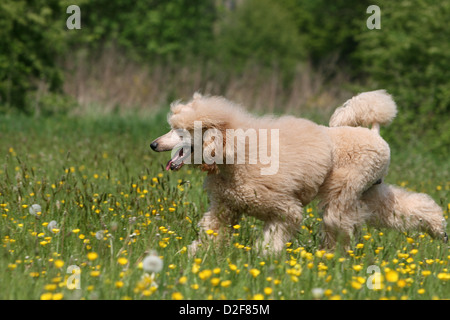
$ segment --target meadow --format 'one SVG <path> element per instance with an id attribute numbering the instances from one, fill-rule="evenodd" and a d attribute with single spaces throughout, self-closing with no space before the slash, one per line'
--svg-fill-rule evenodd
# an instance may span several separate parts
<path id="1" fill-rule="evenodd" d="M 448 245 L 420 232 L 399 233 L 394 231 L 366 228 L 352 241 L 352 250 L 328 252 L 319 249 L 321 217 L 315 202 L 305 208 L 303 225 L 296 238 L 286 244 L 285 251 L 277 255 L 262 256 L 253 247 L 256 238 L 261 234 L 262 223 L 245 216 L 232 230 L 229 243 L 221 246 L 207 246 L 208 240 L 218 235 L 207 231 L 203 236 L 207 242 L 192 258 L 187 251 L 188 245 L 199 236 L 198 221 L 209 205 L 202 187 L 204 174 L 186 166 L 177 172 L 163 171 L 169 155 L 150 151 L 149 143 L 168 129 L 165 111 L 144 115 L 118 115 L 40 118 L 15 115 L 0 115 L 0 271 L 0 299 L 33 299 L 52 300 L 89 299 L 275 299 L 448 299 L 450 273 Z M 447 222 L 450 208 L 450 187 L 448 155 L 426 153 L 427 141 L 419 140 L 392 147 L 392 162 L 387 182 L 429 194 L 442 206 Z M 145 262 L 148 256 L 153 257 L 153 264 Z"/>

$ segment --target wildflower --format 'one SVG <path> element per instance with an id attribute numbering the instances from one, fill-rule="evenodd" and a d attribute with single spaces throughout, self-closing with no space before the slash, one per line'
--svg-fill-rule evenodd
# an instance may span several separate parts
<path id="1" fill-rule="evenodd" d="M 393 270 L 388 270 L 386 273 L 386 281 L 391 282 L 397 282 L 399 277 L 398 272 L 397 272 Z"/>
<path id="2" fill-rule="evenodd" d="M 261 294 L 255 294 L 252 299 L 255 300 L 264 300 L 264 296 Z"/>
<path id="3" fill-rule="evenodd" d="M 124 284 L 123 281 L 116 281 L 115 283 L 115 287 L 118 288 L 122 288 Z"/>
<path id="4" fill-rule="evenodd" d="M 417 293 L 420 294 L 424 294 L 425 293 L 425 289 L 422 288 L 418 290 Z"/>
<path id="5" fill-rule="evenodd" d="M 52 296 L 52 300 L 62 300 L 63 296 L 64 296 L 63 293 L 54 293 Z"/>
<path id="6" fill-rule="evenodd" d="M 362 285 L 360 282 L 356 281 L 352 281 L 351 284 L 352 288 L 353 288 L 357 290 L 361 289 Z"/>
<path id="7" fill-rule="evenodd" d="M 405 287 L 407 283 L 406 282 L 405 280 L 401 279 L 399 281 L 398 279 L 397 285 L 400 289 L 401 288 Z"/>
<path id="8" fill-rule="evenodd" d="M 160 257 L 156 255 L 156 252 L 153 252 L 145 258 L 144 258 L 142 262 L 144 271 L 150 273 L 157 273 L 161 271 L 163 267 L 163 261 Z"/>
<path id="9" fill-rule="evenodd" d="M 362 270 L 363 267 L 360 265 L 353 265 L 353 269 L 356 271 L 358 271 Z"/>
<path id="10" fill-rule="evenodd" d="M 91 271 L 90 275 L 93 277 L 97 277 L 100 276 L 100 271 L 96 270 L 92 271 Z"/>
<path id="11" fill-rule="evenodd" d="M 312 295 L 314 299 L 321 299 L 323 297 L 324 291 L 322 288 L 313 288 L 311 291 Z"/>
<path id="12" fill-rule="evenodd" d="M 174 292 L 172 295 L 172 299 L 175 300 L 180 300 L 184 299 L 184 296 L 179 292 Z"/>
<path id="13" fill-rule="evenodd" d="M 332 253 L 326 253 L 325 256 L 327 260 L 330 260 L 334 258 L 334 254 Z"/>
<path id="14" fill-rule="evenodd" d="M 47 293 L 43 293 L 40 297 L 40 300 L 51 300 L 53 295 L 52 293 L 48 292 Z"/>
<path id="15" fill-rule="evenodd" d="M 255 278 L 260 274 L 260 271 L 258 269 L 252 268 L 254 269 L 250 269 L 249 271 L 251 275 Z"/>
<path id="16" fill-rule="evenodd" d="M 216 278 L 212 278 L 211 281 L 210 281 L 213 286 L 218 286 L 220 282 L 220 278 L 214 277 Z"/>
<path id="17" fill-rule="evenodd" d="M 53 229 L 57 229 L 58 227 L 58 225 L 56 221 L 54 220 L 53 220 L 49 222 L 47 226 L 48 230 L 55 233 Z"/>
<path id="18" fill-rule="evenodd" d="M 100 230 L 96 232 L 95 235 L 96 239 L 101 240 L 103 239 L 104 234 L 104 230 Z"/>
<path id="19" fill-rule="evenodd" d="M 98 254 L 95 252 L 89 252 L 87 255 L 88 260 L 93 261 L 97 259 L 98 258 Z"/>
<path id="20" fill-rule="evenodd" d="M 54 262 L 54 266 L 57 268 L 62 268 L 64 265 L 64 261 L 57 259 L 59 260 L 55 260 Z"/>
<path id="21" fill-rule="evenodd" d="M 364 244 L 362 243 L 358 243 L 356 246 L 356 248 L 360 249 L 364 248 Z"/>
<path id="22" fill-rule="evenodd" d="M 231 285 L 231 281 L 230 280 L 226 280 L 221 282 L 221 286 L 225 288 L 229 287 Z"/>
<path id="23" fill-rule="evenodd" d="M 182 276 L 178 281 L 179 284 L 185 284 L 187 281 L 187 277 L 186 276 Z"/>
<path id="24" fill-rule="evenodd" d="M 450 280 L 450 273 L 440 273 L 437 275 L 438 279 L 439 279 L 443 281 L 446 281 Z"/>
<path id="25" fill-rule="evenodd" d="M 208 269 L 204 270 L 200 272 L 199 273 L 199 278 L 202 280 L 208 279 L 212 274 L 212 271 Z"/>
<path id="26" fill-rule="evenodd" d="M 36 216 L 40 215 L 42 211 L 42 207 L 38 204 L 34 204 L 29 207 L 29 213 L 34 216 Z"/>
<path id="27" fill-rule="evenodd" d="M 273 290 L 271 287 L 266 287 L 264 288 L 264 292 L 267 296 L 268 295 L 272 294 Z"/>

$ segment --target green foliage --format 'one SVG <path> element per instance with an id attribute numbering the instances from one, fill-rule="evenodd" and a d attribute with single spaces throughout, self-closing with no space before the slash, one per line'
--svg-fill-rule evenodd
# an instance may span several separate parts
<path id="1" fill-rule="evenodd" d="M 66 44 L 65 39 L 65 8 L 60 0 L 29 0 L 25 1 L 3 0 L 0 4 L 0 102 L 23 110 L 26 108 L 25 103 L 26 92 L 35 90 L 40 82 L 46 83 L 53 92 L 60 89 L 62 85 L 62 70 L 57 66 L 56 59 L 57 55 L 63 52 Z"/>
<path id="2" fill-rule="evenodd" d="M 255 246 L 263 231 L 261 222 L 245 215 L 239 222 L 240 228 L 226 233 L 227 244 L 210 243 L 215 236 L 199 232 L 198 223 L 208 208 L 207 194 L 202 187 L 204 174 L 187 165 L 177 172 L 161 170 L 170 153 L 153 153 L 148 145 L 153 138 L 163 133 L 163 115 L 153 118 L 133 116 L 127 117 L 109 116 L 92 119 L 82 117 L 58 119 L 0 115 L 0 149 L 3 153 L 0 163 L 0 233 L 2 249 L 0 253 L 1 284 L 0 299 L 120 299 L 129 298 L 142 300 L 172 299 L 177 292 L 187 300 L 202 299 L 313 299 L 313 288 L 324 289 L 323 299 L 414 299 L 449 298 L 448 281 L 448 248 L 445 244 L 417 231 L 405 233 L 362 227 L 360 236 L 353 240 L 350 252 L 325 252 L 320 250 L 320 234 L 323 222 L 316 204 L 309 204 L 304 211 L 303 226 L 281 254 L 261 255 Z M 422 154 L 420 159 L 412 158 L 410 150 L 393 150 L 394 158 L 388 178 L 389 183 L 401 184 L 408 188 L 427 193 L 443 204 L 445 217 L 448 222 L 449 161 L 437 162 L 428 154 Z M 151 281 L 143 282 L 145 271 L 138 266 L 152 249 L 163 259 L 163 269 L 154 275 L 155 288 Z M 366 285 L 372 275 L 368 266 L 378 266 L 383 278 L 381 290 L 370 290 Z M 80 290 L 70 290 L 67 286 L 70 268 L 75 265 L 80 269 Z M 194 257 L 188 255 L 187 246 L 200 236 L 205 238 L 204 244 Z M 400 283 L 386 278 L 387 270 L 396 270 Z M 41 215 L 33 216 L 29 210 L 34 203 L 42 207 Z M 50 221 L 56 221 L 57 229 L 48 228 Z M 94 261 L 87 255 L 96 253 Z"/>
<path id="3" fill-rule="evenodd" d="M 384 1 L 378 4 L 381 9 L 381 29 L 362 32 L 358 38 L 359 46 L 355 56 L 360 60 L 359 65 L 366 74 L 377 83 L 377 87 L 383 87 L 393 94 L 399 108 L 399 118 L 395 120 L 395 125 L 401 125 L 411 134 L 410 138 L 418 137 L 425 133 L 433 135 L 435 139 L 431 147 L 438 148 L 450 144 L 450 124 L 448 116 L 450 109 L 450 25 L 447 20 L 450 15 L 450 5 L 449 1 L 437 2 L 430 0 L 418 0 L 414 1 Z"/>
<path id="4" fill-rule="evenodd" d="M 312 60 L 316 65 L 320 64 L 323 60 L 332 59 L 338 59 L 344 62 L 349 62 L 349 56 L 356 49 L 357 43 L 355 37 L 362 26 L 365 27 L 366 9 L 371 3 L 369 0 L 338 0 L 334 1 L 320 0 L 311 1 L 309 0 L 282 0 L 278 2 L 283 5 L 293 15 L 296 27 L 302 38 L 303 49 L 307 54 L 308 59 Z"/>
<path id="5" fill-rule="evenodd" d="M 212 1 L 206 0 L 174 0 L 170 1 L 148 0 L 135 1 L 121 0 L 117 1 L 97 0 L 88 2 L 82 6 L 84 40 L 95 48 L 105 43 L 115 43 L 125 50 L 127 54 L 140 61 L 148 63 L 156 58 L 165 60 L 174 58 L 179 59 L 184 57 L 188 54 L 206 53 L 212 38 L 212 25 L 215 18 L 215 7 Z"/>
<path id="6" fill-rule="evenodd" d="M 277 64 L 283 72 L 295 69 L 297 63 L 306 57 L 306 43 L 302 43 L 300 36 L 297 29 L 293 15 L 285 7 L 274 1 L 266 0 L 249 0 L 244 2 L 234 11 L 229 11 L 220 23 L 218 35 L 216 40 L 217 44 L 217 56 L 227 65 L 235 67 L 233 68 L 242 69 L 249 61 L 270 68 Z"/>

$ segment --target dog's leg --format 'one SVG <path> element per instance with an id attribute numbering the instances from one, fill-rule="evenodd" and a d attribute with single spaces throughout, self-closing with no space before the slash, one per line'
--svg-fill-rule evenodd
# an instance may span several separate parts
<path id="1" fill-rule="evenodd" d="M 296 204 L 291 206 L 286 206 L 289 208 L 286 212 L 277 215 L 273 218 L 267 221 L 266 222 L 264 228 L 264 236 L 261 242 L 257 243 L 257 251 L 261 250 L 265 253 L 276 253 L 282 251 L 288 241 L 296 235 L 300 228 L 302 219 L 302 207 Z"/>
<path id="2" fill-rule="evenodd" d="M 189 252 L 191 255 L 195 254 L 200 245 L 209 242 L 203 240 L 211 240 L 216 243 L 227 240 L 229 234 L 232 229 L 230 228 L 238 222 L 240 215 L 224 207 L 214 207 L 204 214 L 203 218 L 199 221 L 200 233 L 200 238 L 194 241 L 189 247 Z M 212 234 L 207 236 L 207 231 L 212 230 Z"/>
<path id="3" fill-rule="evenodd" d="M 335 249 L 337 241 L 343 245 L 344 249 L 349 249 L 350 241 L 354 235 L 365 222 L 369 215 L 362 205 L 359 199 L 366 188 L 367 185 L 372 186 L 373 182 L 377 180 L 373 176 L 366 174 L 355 174 L 350 168 L 342 168 L 332 173 L 331 179 L 322 189 L 320 206 L 323 211 L 323 242 L 322 246 L 326 249 Z"/>
<path id="4" fill-rule="evenodd" d="M 383 184 L 372 187 L 363 194 L 361 199 L 365 206 L 367 211 L 371 214 L 367 224 L 376 227 L 385 227 L 395 229 L 400 231 L 415 230 L 427 232 L 433 237 L 442 239 L 446 242 L 448 238 L 445 231 L 446 222 L 443 216 L 442 210 L 430 196 L 422 193 L 416 193 L 407 191 L 399 187 Z"/>

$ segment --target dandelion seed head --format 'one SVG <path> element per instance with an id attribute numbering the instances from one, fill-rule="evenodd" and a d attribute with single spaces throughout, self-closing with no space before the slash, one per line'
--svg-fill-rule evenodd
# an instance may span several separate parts
<path id="1" fill-rule="evenodd" d="M 38 204 L 34 204 L 29 207 L 29 213 L 34 216 L 38 216 L 38 213 L 42 212 L 42 207 Z"/>
<path id="2" fill-rule="evenodd" d="M 49 231 L 53 231 L 53 229 L 57 229 L 58 227 L 58 223 L 54 220 L 53 220 L 49 222 L 47 226 L 47 227 Z"/>
<path id="3" fill-rule="evenodd" d="M 163 267 L 163 260 L 159 257 L 156 255 L 151 254 L 144 258 L 142 262 L 142 266 L 144 271 L 150 273 L 157 273 L 161 271 Z"/>

